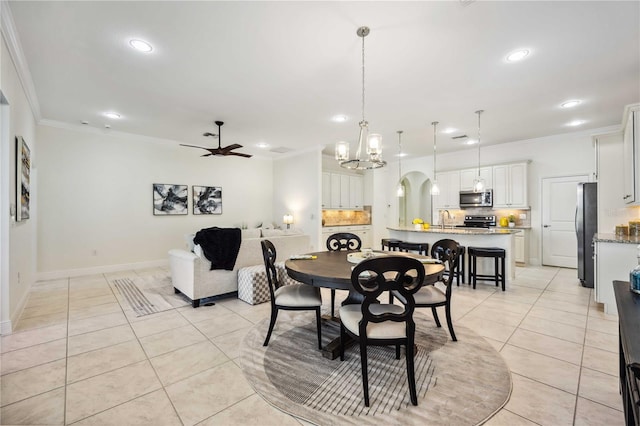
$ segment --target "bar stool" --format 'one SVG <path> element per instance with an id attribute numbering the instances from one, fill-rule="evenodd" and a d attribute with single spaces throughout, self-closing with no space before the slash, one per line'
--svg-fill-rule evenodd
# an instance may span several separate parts
<path id="1" fill-rule="evenodd" d="M 422 255 L 427 255 L 429 247 L 429 243 L 414 243 L 401 241 L 398 246 L 399 250 L 403 252 L 416 251 Z"/>
<path id="2" fill-rule="evenodd" d="M 468 253 L 470 262 L 469 279 L 472 283 L 475 290 L 477 280 L 495 280 L 495 285 L 498 286 L 500 280 L 502 288 L 502 291 L 505 291 L 505 262 L 506 254 L 504 249 L 492 247 L 468 247 Z M 477 273 L 477 258 L 494 258 L 494 274 L 492 275 Z"/>
<path id="3" fill-rule="evenodd" d="M 403 241 L 396 239 L 382 239 L 381 242 L 383 252 L 386 246 L 389 251 L 398 251 L 399 247 L 399 244 Z"/>
<path id="4" fill-rule="evenodd" d="M 459 245 L 459 258 L 456 269 L 454 272 L 454 276 L 456 279 L 456 285 L 459 287 L 461 279 L 463 284 L 465 283 L 465 261 L 466 247 Z"/>

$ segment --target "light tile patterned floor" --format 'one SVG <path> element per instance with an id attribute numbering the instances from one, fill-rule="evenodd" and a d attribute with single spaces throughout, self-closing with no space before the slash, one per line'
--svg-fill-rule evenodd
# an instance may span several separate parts
<path id="1" fill-rule="evenodd" d="M 237 362 L 239 343 L 251 326 L 269 315 L 269 303 L 251 306 L 237 299 L 223 299 L 213 306 L 194 309 L 188 306 L 142 317 L 120 307 L 106 280 L 118 276 L 143 276 L 168 274 L 166 269 L 158 268 L 44 282 L 35 285 L 15 333 L 1 337 L 1 373 L 0 424 L 165 425 L 307 425 L 267 405 L 245 380 Z M 575 270 L 544 267 L 517 268 L 517 278 L 503 293 L 488 283 L 475 290 L 463 285 L 454 289 L 453 315 L 455 324 L 464 325 L 486 338 L 503 356 L 512 372 L 513 393 L 505 408 L 488 421 L 487 425 L 623 425 L 623 417 L 617 377 L 617 317 L 606 315 L 593 300 L 592 290 L 579 287 Z M 322 298 L 330 301 L 328 291 Z"/>

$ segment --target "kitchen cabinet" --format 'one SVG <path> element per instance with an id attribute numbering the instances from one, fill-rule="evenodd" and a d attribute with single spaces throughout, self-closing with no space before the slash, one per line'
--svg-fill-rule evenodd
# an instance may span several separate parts
<path id="1" fill-rule="evenodd" d="M 514 252 L 515 262 L 519 264 L 527 264 L 527 245 L 528 239 L 527 230 L 522 230 L 521 232 L 514 235 Z"/>
<path id="2" fill-rule="evenodd" d="M 345 226 L 340 226 L 326 227 L 322 229 L 322 245 L 321 249 L 326 251 L 326 241 L 330 235 L 337 233 L 345 232 L 352 233 L 358 236 L 362 243 L 362 248 L 372 248 L 373 242 L 373 236 L 372 227 L 369 225 L 349 225 Z"/>
<path id="3" fill-rule="evenodd" d="M 440 191 L 440 195 L 433 196 L 433 201 L 435 209 L 459 209 L 460 171 L 455 171 L 441 172 L 436 174 L 436 178 Z"/>
<path id="4" fill-rule="evenodd" d="M 364 180 L 362 176 L 349 176 L 349 207 L 353 209 L 363 209 L 363 200 L 364 196 L 363 185 L 363 180 Z"/>
<path id="5" fill-rule="evenodd" d="M 478 171 L 477 167 L 472 169 L 465 169 L 460 171 L 460 191 L 472 191 L 474 188 L 474 181 L 478 175 Z M 490 166 L 486 167 L 480 167 L 480 178 L 484 181 L 484 185 L 485 189 L 493 189 L 493 167 Z"/>
<path id="6" fill-rule="evenodd" d="M 523 163 L 518 163 L 493 166 L 493 207 L 518 208 L 528 208 L 527 162 Z"/>
<path id="7" fill-rule="evenodd" d="M 363 177 L 337 173 L 322 172 L 322 206 L 326 209 L 363 209 L 363 204 L 364 193 L 363 186 Z"/>
<path id="8" fill-rule="evenodd" d="M 594 260 L 595 274 L 594 295 L 595 301 L 604 304 L 605 313 L 610 314 L 617 314 L 616 304 L 612 282 L 616 280 L 623 281 L 628 281 L 630 272 L 637 264 L 637 244 L 633 243 L 610 242 L 615 240 L 615 236 L 610 233 L 610 241 L 607 241 L 608 237 L 603 241 L 594 241 Z M 602 239 L 602 234 L 596 234 L 597 237 Z"/>
<path id="9" fill-rule="evenodd" d="M 625 114 L 623 118 L 623 187 L 623 199 L 626 204 L 635 204 L 640 202 L 640 105 L 635 105 L 625 108 Z"/>
<path id="10" fill-rule="evenodd" d="M 330 208 L 331 204 L 331 174 L 327 172 L 322 172 L 322 209 Z"/>

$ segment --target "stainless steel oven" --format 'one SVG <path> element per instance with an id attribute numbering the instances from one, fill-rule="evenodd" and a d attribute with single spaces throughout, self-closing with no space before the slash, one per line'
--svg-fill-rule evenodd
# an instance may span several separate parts
<path id="1" fill-rule="evenodd" d="M 493 207 L 493 197 L 492 190 L 486 190 L 481 192 L 467 191 L 461 191 L 459 195 L 459 202 L 460 208 L 485 207 Z"/>

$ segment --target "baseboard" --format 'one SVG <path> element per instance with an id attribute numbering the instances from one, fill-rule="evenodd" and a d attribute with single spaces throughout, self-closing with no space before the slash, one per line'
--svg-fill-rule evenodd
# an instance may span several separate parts
<path id="1" fill-rule="evenodd" d="M 123 264 L 99 266 L 95 267 L 43 272 L 39 272 L 37 275 L 37 281 L 43 281 L 65 278 L 99 274 L 124 271 L 125 270 L 159 267 L 163 267 L 168 265 L 168 259 L 158 260 Z"/>
<path id="2" fill-rule="evenodd" d="M 7 335 L 12 333 L 12 321 L 10 320 L 6 320 L 8 321 L 4 321 L 0 322 L 0 335 Z"/>

